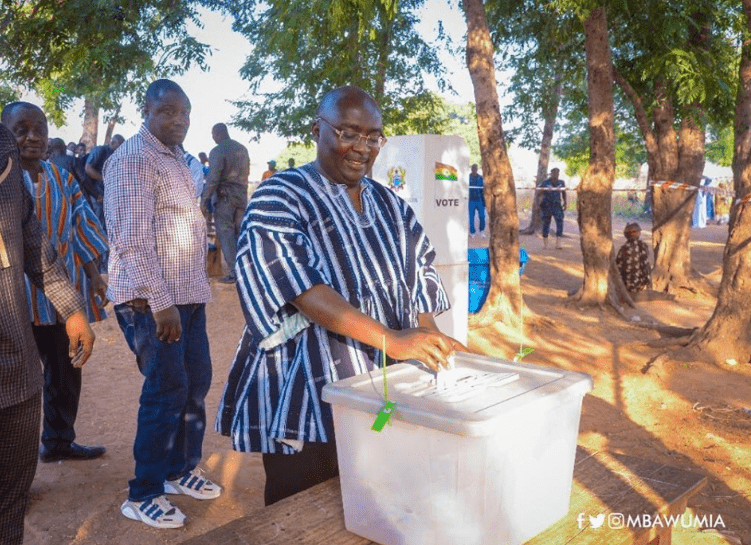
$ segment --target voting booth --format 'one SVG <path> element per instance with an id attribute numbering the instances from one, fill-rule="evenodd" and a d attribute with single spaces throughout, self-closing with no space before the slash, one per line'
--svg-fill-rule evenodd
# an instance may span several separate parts
<path id="1" fill-rule="evenodd" d="M 436 251 L 436 258 L 434 262 L 451 301 L 451 310 L 438 316 L 435 320 L 441 331 L 466 344 L 468 311 L 468 264 L 467 257 L 468 235 L 468 201 L 469 149 L 462 137 L 439 135 L 410 135 L 389 137 L 387 145 L 381 150 L 372 170 L 374 180 L 391 188 L 413 208 Z"/>

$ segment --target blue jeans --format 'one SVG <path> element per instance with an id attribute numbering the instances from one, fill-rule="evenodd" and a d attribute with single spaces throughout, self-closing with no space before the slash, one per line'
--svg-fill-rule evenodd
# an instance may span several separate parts
<path id="1" fill-rule="evenodd" d="M 470 233 L 474 234 L 475 232 L 474 220 L 476 211 L 479 216 L 479 231 L 484 231 L 485 227 L 485 210 L 484 205 L 482 201 L 477 201 L 469 200 L 469 223 Z"/>
<path id="2" fill-rule="evenodd" d="M 156 325 L 150 308 L 139 310 L 128 304 L 115 305 L 118 322 L 129 346 L 135 354 L 139 369 L 145 378 L 141 392 L 136 435 L 134 444 L 135 478 L 130 481 L 129 500 L 140 501 L 164 494 L 164 481 L 177 479 L 196 467 L 202 456 L 202 444 L 206 425 L 205 400 L 211 383 L 212 371 L 206 327 L 205 304 L 178 305 L 182 328 L 180 340 L 173 343 L 162 342 L 156 335 Z"/>
<path id="3" fill-rule="evenodd" d="M 562 207 L 547 208 L 549 207 L 541 207 L 542 229 L 542 234 L 543 238 L 547 238 L 550 230 L 551 218 L 555 219 L 556 227 L 556 237 L 563 237 L 563 227 L 564 213 Z"/>

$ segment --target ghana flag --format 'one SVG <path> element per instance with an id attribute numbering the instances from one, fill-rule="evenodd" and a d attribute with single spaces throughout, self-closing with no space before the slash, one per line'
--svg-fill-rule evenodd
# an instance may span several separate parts
<path id="1" fill-rule="evenodd" d="M 444 164 L 439 162 L 435 162 L 435 179 L 437 180 L 458 181 L 458 174 L 457 169 L 452 166 Z"/>

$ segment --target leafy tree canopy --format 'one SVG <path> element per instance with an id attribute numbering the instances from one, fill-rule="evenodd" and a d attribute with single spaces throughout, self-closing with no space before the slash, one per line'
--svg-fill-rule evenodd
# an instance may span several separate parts
<path id="1" fill-rule="evenodd" d="M 614 66 L 641 96 L 655 101 L 658 85 L 664 82 L 667 86 L 671 100 L 676 107 L 676 123 L 680 122 L 685 112 L 691 110 L 694 115 L 698 106 L 702 112 L 701 118 L 711 123 L 728 124 L 733 117 L 739 58 L 737 46 L 733 37 L 741 15 L 740 5 L 733 7 L 729 3 L 706 0 L 693 0 L 677 3 L 666 3 L 659 0 L 646 0 L 637 6 L 625 4 L 630 9 L 619 9 L 617 2 L 608 13 Z M 651 114 L 651 104 L 646 102 L 647 110 Z"/>
<path id="2" fill-rule="evenodd" d="M 380 104 L 387 134 L 428 133 L 441 132 L 445 127 L 441 104 L 426 86 L 426 75 L 434 77 L 442 91 L 450 88 L 444 68 L 439 61 L 435 47 L 425 41 L 416 28 L 423 0 L 276 0 L 230 3 L 217 0 L 204 0 L 205 5 L 224 10 L 234 17 L 234 29 L 243 34 L 254 47 L 240 73 L 249 83 L 250 94 L 259 98 L 235 102 L 240 110 L 234 123 L 257 137 L 263 132 L 272 132 L 291 139 L 310 141 L 309 127 L 321 99 L 328 90 L 343 85 L 356 85 L 371 93 Z M 440 26 L 435 36 L 436 42 L 446 39 Z"/>
<path id="3" fill-rule="evenodd" d="M 660 0 L 611 0 L 594 2 L 589 0 L 555 0 L 551 2 L 536 0 L 488 0 L 486 5 L 499 65 L 510 69 L 507 90 L 515 96 L 510 107 L 504 108 L 504 119 L 510 121 L 507 139 L 530 149 L 539 148 L 542 123 L 546 112 L 555 105 L 555 82 L 561 78 L 561 100 L 554 148 L 555 154 L 570 163 L 570 175 L 580 172 L 589 159 L 589 139 L 587 128 L 586 72 L 584 68 L 582 20 L 597 6 L 606 5 L 611 49 L 614 65 L 645 100 L 645 106 L 650 117 L 658 83 L 666 82 L 675 111 L 676 127 L 689 110 L 702 121 L 725 127 L 734 114 L 733 103 L 738 70 L 738 37 L 743 21 L 738 2 L 699 0 L 668 4 Z M 645 151 L 629 105 L 615 88 L 618 176 L 630 175 L 644 159 Z"/>
<path id="4" fill-rule="evenodd" d="M 720 166 L 727 167 L 732 166 L 734 147 L 734 130 L 732 126 L 727 126 L 720 128 L 710 127 L 708 139 L 706 146 L 706 158 L 710 161 Z"/>
<path id="5" fill-rule="evenodd" d="M 204 68 L 208 45 L 197 42 L 188 32 L 188 24 L 201 25 L 196 13 L 196 2 L 189 0 L 131 0 L 127 2 L 112 0 L 39 0 L 34 2 L 3 2 L 3 14 L 0 18 L 0 44 L 7 78 L 17 84 L 36 91 L 44 99 L 46 112 L 56 124 L 64 123 L 64 112 L 75 98 L 94 96 L 103 107 L 115 110 L 124 96 L 136 97 L 153 78 L 168 77 L 184 72 L 193 62 Z"/>

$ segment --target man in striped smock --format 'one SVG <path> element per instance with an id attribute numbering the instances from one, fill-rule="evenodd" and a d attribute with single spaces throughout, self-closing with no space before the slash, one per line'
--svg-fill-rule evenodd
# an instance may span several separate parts
<path id="1" fill-rule="evenodd" d="M 311 130 L 318 149 L 314 163 L 276 173 L 257 188 L 246 211 L 238 243 L 237 287 L 247 322 L 218 411 L 217 430 L 231 437 L 234 450 L 262 453 L 266 476 L 265 501 L 268 505 L 338 474 L 331 407 L 320 399 L 324 384 L 374 369 L 382 360 L 381 348 L 385 344 L 388 361 L 416 359 L 435 369 L 445 364 L 453 349 L 465 349 L 459 342 L 439 332 L 433 316 L 449 308 L 449 300 L 433 265 L 435 253 L 412 209 L 391 190 L 365 177 L 385 141 L 381 114 L 374 99 L 358 87 L 342 87 L 329 92 L 322 101 Z"/>
<path id="2" fill-rule="evenodd" d="M 48 144 L 48 129 L 46 117 L 39 107 L 25 102 L 13 102 L 2 110 L 2 123 L 8 127 L 16 138 L 20 152 L 20 160 L 25 185 L 33 200 L 36 214 L 47 236 L 65 264 L 70 280 L 83 296 L 89 322 L 105 319 L 104 310 L 94 301 L 95 294 L 101 298 L 100 304 L 106 303 L 106 284 L 98 272 L 97 259 L 105 253 L 108 246 L 100 224 L 72 174 L 51 163 L 42 160 Z M 44 367 L 43 416 L 42 436 L 39 457 L 43 463 L 67 459 L 91 459 L 103 455 L 106 448 L 99 446 L 84 446 L 74 442 L 76 435 L 74 428 L 78 410 L 82 379 L 81 369 L 73 366 L 69 352 L 69 342 L 65 326 L 55 309 L 39 287 L 34 287 L 26 277 L 27 295 L 35 340 Z"/>

